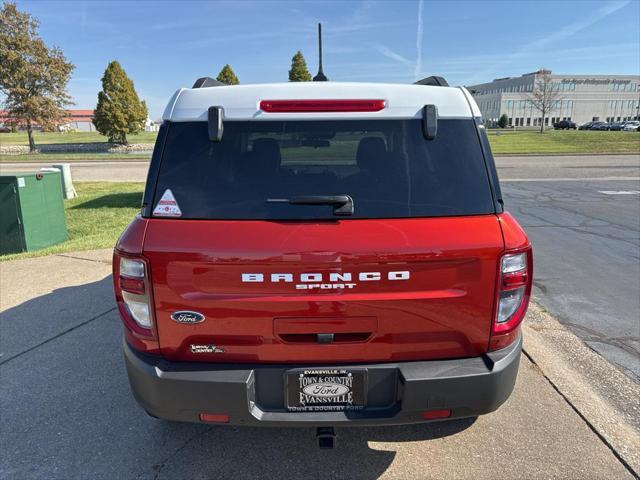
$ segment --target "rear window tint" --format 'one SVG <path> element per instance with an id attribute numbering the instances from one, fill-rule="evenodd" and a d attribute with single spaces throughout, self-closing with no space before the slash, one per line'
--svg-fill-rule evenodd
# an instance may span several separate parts
<path id="1" fill-rule="evenodd" d="M 475 125 L 472 119 L 441 119 L 438 124 L 438 134 L 434 140 L 424 140 L 420 120 L 281 121 L 225 122 L 222 142 L 209 142 L 206 122 L 170 123 L 154 197 L 154 207 L 167 189 L 171 190 L 182 212 L 182 219 L 231 219 L 310 220 L 335 218 L 332 205 L 294 205 L 284 202 L 273 202 L 268 199 L 287 199 L 311 195 L 348 195 L 353 198 L 354 212 L 349 218 L 398 218 L 488 214 L 494 212 L 494 205 Z"/>

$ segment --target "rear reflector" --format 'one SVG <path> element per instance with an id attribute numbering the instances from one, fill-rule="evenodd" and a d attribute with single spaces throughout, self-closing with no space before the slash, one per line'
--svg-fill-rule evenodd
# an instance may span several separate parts
<path id="1" fill-rule="evenodd" d="M 374 112 L 382 110 L 386 107 L 386 100 L 373 99 L 371 100 L 264 100 L 260 102 L 260 109 L 265 112 L 274 113 L 294 113 L 317 112 Z"/>
<path id="2" fill-rule="evenodd" d="M 205 413 L 200 413 L 199 417 L 201 421 L 215 423 L 229 423 L 229 416 L 225 414 Z"/>
<path id="3" fill-rule="evenodd" d="M 524 286 L 527 284 L 528 279 L 528 275 L 526 270 L 520 272 L 509 273 L 503 274 L 503 288 L 514 288 Z"/>
<path id="4" fill-rule="evenodd" d="M 449 409 L 442 409 L 440 410 L 436 410 L 426 411 L 422 413 L 422 418 L 426 420 L 436 419 L 447 418 L 451 416 L 451 410 Z"/>
<path id="5" fill-rule="evenodd" d="M 139 294 L 141 295 L 145 293 L 145 288 L 144 279 L 140 278 L 132 278 L 128 277 L 120 276 L 120 285 L 123 291 L 126 291 L 132 293 Z"/>

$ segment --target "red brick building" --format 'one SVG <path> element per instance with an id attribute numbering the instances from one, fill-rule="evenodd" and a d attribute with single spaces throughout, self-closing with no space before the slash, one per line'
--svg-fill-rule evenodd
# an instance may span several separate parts
<path id="1" fill-rule="evenodd" d="M 94 110 L 79 110 L 71 109 L 67 111 L 69 116 L 65 119 L 63 121 L 58 127 L 62 130 L 93 131 L 95 131 L 95 127 L 92 122 L 94 114 Z M 15 122 L 4 110 L 0 110 L 0 126 L 12 126 Z M 40 125 L 34 125 L 34 129 L 41 129 Z M 23 125 L 19 124 L 17 128 L 22 129 Z"/>

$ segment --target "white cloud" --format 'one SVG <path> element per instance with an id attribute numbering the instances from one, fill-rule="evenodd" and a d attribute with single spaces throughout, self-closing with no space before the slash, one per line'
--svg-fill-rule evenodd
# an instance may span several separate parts
<path id="1" fill-rule="evenodd" d="M 411 65 L 414 63 L 405 57 L 395 52 L 389 48 L 383 45 L 377 44 L 370 45 L 380 53 L 386 57 L 401 63 Z"/>
<path id="2" fill-rule="evenodd" d="M 567 25 L 556 32 L 542 36 L 522 46 L 518 49 L 507 55 L 503 55 L 501 60 L 496 64 L 503 65 L 508 64 L 528 56 L 535 52 L 539 52 L 551 46 L 556 45 L 591 26 L 608 16 L 630 4 L 633 0 L 608 2 L 603 6 L 595 10 L 588 15 L 572 23 Z M 469 85 L 480 81 L 485 81 L 495 70 L 492 68 L 487 68 L 476 72 L 469 80 Z M 544 65 L 538 65 L 537 68 Z"/>

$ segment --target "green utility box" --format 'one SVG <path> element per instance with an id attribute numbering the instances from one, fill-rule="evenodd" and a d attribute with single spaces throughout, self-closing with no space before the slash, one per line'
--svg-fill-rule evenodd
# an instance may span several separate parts
<path id="1" fill-rule="evenodd" d="M 39 172 L 37 173 L 11 174 L 0 174 L 0 254 L 16 253 L 35 250 L 65 241 L 67 237 L 60 172 Z"/>

